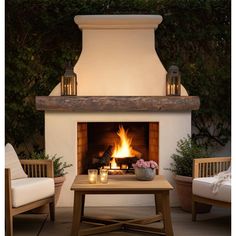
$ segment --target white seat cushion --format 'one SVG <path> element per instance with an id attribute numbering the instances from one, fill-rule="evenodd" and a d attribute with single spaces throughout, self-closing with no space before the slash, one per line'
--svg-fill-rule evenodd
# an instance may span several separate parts
<path id="1" fill-rule="evenodd" d="M 19 160 L 17 155 L 12 145 L 8 143 L 7 143 L 5 147 L 5 168 L 9 168 L 11 171 L 11 177 L 12 181 L 13 179 L 26 178 L 27 176 L 24 171 Z"/>
<path id="2" fill-rule="evenodd" d="M 12 201 L 13 207 L 18 207 L 38 200 L 49 197 L 53 195 L 55 191 L 54 188 L 54 179 L 52 178 L 25 178 L 21 179 L 11 180 L 12 195 L 13 203 Z"/>
<path id="3" fill-rule="evenodd" d="M 196 178 L 193 180 L 192 191 L 193 189 L 193 194 L 199 196 L 211 199 L 216 200 L 227 202 L 231 202 L 231 182 L 232 181 L 228 180 L 222 183 L 222 185 L 220 185 L 218 190 L 217 193 L 213 193 L 213 182 L 216 180 L 215 177 L 206 177 L 204 178 Z"/>

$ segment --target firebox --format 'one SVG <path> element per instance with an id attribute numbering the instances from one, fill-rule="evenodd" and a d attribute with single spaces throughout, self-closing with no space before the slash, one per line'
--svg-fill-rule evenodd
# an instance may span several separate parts
<path id="1" fill-rule="evenodd" d="M 159 163 L 159 122 L 89 122 L 85 123 L 77 123 L 77 170 L 78 174 L 86 174 L 88 169 L 101 167 L 109 169 L 110 174 L 118 174 L 133 173 L 132 163 L 134 163 L 141 158 L 145 160 L 153 160 Z"/>

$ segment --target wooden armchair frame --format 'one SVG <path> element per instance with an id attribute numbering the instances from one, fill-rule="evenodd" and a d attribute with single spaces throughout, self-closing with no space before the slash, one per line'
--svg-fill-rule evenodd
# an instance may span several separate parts
<path id="1" fill-rule="evenodd" d="M 36 201 L 19 207 L 13 207 L 12 204 L 11 180 L 11 174 L 10 169 L 5 168 L 5 213 L 6 231 L 6 235 L 9 236 L 13 236 L 13 216 L 47 204 L 49 204 L 50 218 L 53 222 L 55 218 L 55 198 L 54 194 L 53 196 Z M 54 177 L 53 168 L 53 162 L 50 160 L 20 160 L 21 163 L 24 170 L 28 176 L 29 177 L 49 177 L 53 178 Z"/>
<path id="2" fill-rule="evenodd" d="M 193 166 L 193 178 L 207 177 L 211 177 L 217 174 L 222 171 L 224 171 L 228 169 L 231 163 L 231 158 L 229 157 L 215 157 L 211 158 L 204 158 L 194 159 Z M 197 202 L 212 205 L 229 208 L 231 207 L 231 203 L 202 197 L 194 194 L 192 196 L 192 221 L 196 221 L 196 204 Z"/>

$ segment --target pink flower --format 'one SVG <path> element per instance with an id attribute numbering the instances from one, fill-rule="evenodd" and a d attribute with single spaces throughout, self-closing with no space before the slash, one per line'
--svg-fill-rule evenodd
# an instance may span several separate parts
<path id="1" fill-rule="evenodd" d="M 158 164 L 154 161 L 153 160 L 147 161 L 142 160 L 144 159 L 140 159 L 134 164 L 132 164 L 133 168 L 149 168 L 156 169 L 158 168 Z"/>
<path id="2" fill-rule="evenodd" d="M 137 167 L 139 167 L 139 168 L 143 166 L 143 164 L 139 162 L 137 163 Z"/>
<path id="3" fill-rule="evenodd" d="M 146 162 L 146 167 L 149 168 L 150 168 L 150 161 Z"/>
<path id="4" fill-rule="evenodd" d="M 151 164 L 151 168 L 154 168 L 152 169 L 156 168 L 156 165 L 152 163 Z"/>

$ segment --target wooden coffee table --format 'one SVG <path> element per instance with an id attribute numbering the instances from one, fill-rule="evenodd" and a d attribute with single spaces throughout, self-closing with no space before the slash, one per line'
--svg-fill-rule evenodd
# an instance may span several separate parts
<path id="1" fill-rule="evenodd" d="M 109 176 L 109 180 L 108 184 L 88 184 L 88 175 L 77 175 L 70 189 L 74 191 L 74 200 L 73 217 L 71 233 L 72 236 L 83 235 L 91 235 L 123 229 L 127 229 L 153 233 L 159 235 L 165 235 L 172 236 L 173 232 L 171 218 L 169 200 L 169 191 L 173 189 L 173 188 L 170 184 L 163 176 L 157 175 L 153 181 L 140 181 L 136 180 L 135 175 L 129 175 Z M 141 218 L 129 220 L 108 220 L 100 218 L 86 217 L 84 215 L 84 209 L 85 195 L 88 194 L 154 194 L 155 198 L 155 203 L 156 215 L 145 218 Z M 80 230 L 80 225 L 82 221 L 97 223 L 101 225 L 92 228 Z M 163 226 L 159 228 L 149 226 L 147 225 L 157 221 L 163 221 Z"/>

